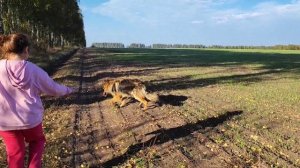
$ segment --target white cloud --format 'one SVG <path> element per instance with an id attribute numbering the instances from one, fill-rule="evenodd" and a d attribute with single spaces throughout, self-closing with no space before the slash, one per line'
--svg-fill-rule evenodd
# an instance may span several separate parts
<path id="1" fill-rule="evenodd" d="M 159 42 L 173 43 L 174 42 L 200 43 L 215 44 L 257 44 L 284 43 L 296 43 L 300 41 L 295 37 L 300 35 L 297 29 L 300 25 L 300 0 L 293 0 L 289 3 L 283 4 L 275 3 L 275 1 L 264 1 L 254 6 L 249 6 L 242 8 L 237 8 L 241 5 L 240 0 L 110 0 L 92 8 L 88 11 L 96 15 L 106 16 L 116 24 L 118 25 L 124 34 L 124 39 L 133 39 L 136 41 L 146 41 L 150 43 Z M 101 29 L 105 28 L 109 30 L 116 31 L 106 22 L 101 25 Z M 115 33 L 111 33 L 106 39 L 112 38 Z M 118 39 L 120 35 L 114 37 Z M 106 35 L 102 34 L 102 37 Z"/>
<path id="2" fill-rule="evenodd" d="M 229 18 L 229 17 L 225 15 L 226 16 L 222 15 L 224 16 L 215 16 L 211 18 L 216 22 L 214 23 L 220 24 L 228 22 Z"/>
<path id="3" fill-rule="evenodd" d="M 246 13 L 236 14 L 232 16 L 236 19 L 247 19 L 259 17 L 265 15 L 263 13 L 259 12 L 253 12 L 251 13 Z"/>
<path id="4" fill-rule="evenodd" d="M 279 17 L 294 18 L 300 18 L 300 1 L 294 1 L 293 3 L 287 4 L 277 4 L 269 2 L 265 3 L 261 3 L 254 7 L 252 10 L 246 11 L 235 9 L 230 9 L 223 11 L 214 11 L 216 12 L 211 14 L 213 14 L 212 19 L 217 23 L 226 23 L 239 21 L 244 20 L 251 20 L 249 19 L 257 20 L 272 21 L 282 19 Z"/>
<path id="5" fill-rule="evenodd" d="M 214 15 L 216 16 L 212 16 L 212 19 L 215 23 L 220 24 L 230 23 L 243 20 L 256 19 L 260 17 L 262 17 L 266 14 L 259 12 L 244 12 L 232 11 L 228 11 L 226 12 L 219 12 Z"/>
<path id="6" fill-rule="evenodd" d="M 300 15 L 300 0 L 294 1 L 288 4 L 278 4 L 270 2 L 265 2 L 261 3 L 249 10 L 242 10 L 234 8 L 230 9 L 223 9 L 221 5 L 233 3 L 237 0 L 164 0 L 110 0 L 92 9 L 93 13 L 99 14 L 110 17 L 123 22 L 132 22 L 153 25 L 164 25 L 178 23 L 188 23 L 197 24 L 207 22 L 222 24 L 238 21 L 245 20 L 266 18 L 270 19 L 275 18 L 278 16 L 286 16 L 295 17 L 296 14 Z"/>
<path id="7" fill-rule="evenodd" d="M 284 4 L 266 3 L 262 3 L 256 6 L 255 10 L 264 13 L 267 15 L 286 15 L 293 16 L 291 15 L 295 14 L 299 16 L 300 12 L 300 1 L 294 1 L 288 4 Z"/>
<path id="8" fill-rule="evenodd" d="M 202 20 L 194 20 L 190 22 L 193 24 L 201 24 L 205 22 Z"/>
<path id="9" fill-rule="evenodd" d="M 206 14 L 214 6 L 218 6 L 224 3 L 225 0 L 162 0 L 125 0 L 111 0 L 98 6 L 93 9 L 91 12 L 111 17 L 115 19 L 127 22 L 137 22 L 146 23 L 154 25 L 164 25 L 170 23 L 188 22 L 188 20 L 203 20 Z"/>

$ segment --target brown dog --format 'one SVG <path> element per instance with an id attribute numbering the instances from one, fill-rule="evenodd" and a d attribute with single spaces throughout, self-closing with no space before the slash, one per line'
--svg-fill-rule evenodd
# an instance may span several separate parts
<path id="1" fill-rule="evenodd" d="M 103 95 L 106 96 L 109 94 L 113 96 L 112 100 L 111 101 L 112 104 L 117 104 L 121 107 L 123 107 L 128 104 L 131 100 L 133 98 L 140 102 L 140 106 L 143 105 L 143 110 L 147 110 L 148 108 L 148 101 L 156 103 L 159 102 L 159 96 L 155 93 L 151 93 L 151 94 L 146 91 L 146 87 L 143 83 L 143 82 L 137 79 L 112 79 L 110 80 L 105 80 L 102 85 L 103 91 Z"/>

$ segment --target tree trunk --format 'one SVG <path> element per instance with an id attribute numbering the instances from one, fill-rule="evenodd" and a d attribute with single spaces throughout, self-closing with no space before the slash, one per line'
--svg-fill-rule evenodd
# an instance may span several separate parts
<path id="1" fill-rule="evenodd" d="M 3 20 L 2 16 L 3 12 L 3 0 L 0 0 L 0 34 L 4 34 L 3 24 Z"/>
<path id="2" fill-rule="evenodd" d="M 2 16 L 0 14 L 0 34 L 4 34 L 3 23 Z"/>

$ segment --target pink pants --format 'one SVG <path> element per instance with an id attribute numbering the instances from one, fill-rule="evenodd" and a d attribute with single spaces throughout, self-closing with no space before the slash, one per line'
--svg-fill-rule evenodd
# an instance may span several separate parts
<path id="1" fill-rule="evenodd" d="M 30 144 L 29 145 L 29 154 L 28 167 L 31 168 L 39 168 L 43 165 L 41 165 L 42 161 L 42 155 L 44 150 L 44 146 L 46 141 L 45 137 L 43 133 L 42 124 L 40 124 L 34 128 L 23 130 L 22 130 L 0 131 L 0 135 L 3 139 L 6 147 L 7 157 L 8 164 L 9 168 L 24 168 L 25 146 L 25 141 Z"/>

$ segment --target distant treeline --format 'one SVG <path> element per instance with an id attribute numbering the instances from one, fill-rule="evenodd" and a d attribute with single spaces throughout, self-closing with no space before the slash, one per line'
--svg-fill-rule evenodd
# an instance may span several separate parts
<path id="1" fill-rule="evenodd" d="M 229 46 L 217 45 L 213 45 L 207 46 L 199 44 L 153 44 L 149 46 L 144 45 L 146 44 L 138 43 L 133 43 L 126 47 L 125 46 L 124 44 L 120 43 L 94 43 L 93 42 L 92 47 L 105 48 L 151 48 L 155 49 L 182 48 L 208 48 L 227 49 L 269 49 L 288 50 L 300 50 L 300 45 L 284 45 L 264 46 Z"/>
<path id="2" fill-rule="evenodd" d="M 145 44 L 133 43 L 129 45 L 128 48 L 146 48 L 146 45 Z"/>
<path id="3" fill-rule="evenodd" d="M 152 48 L 207 48 L 203 45 L 200 45 L 186 44 L 154 44 L 153 43 Z"/>
<path id="4" fill-rule="evenodd" d="M 266 46 L 229 46 L 215 45 L 211 45 L 213 46 L 208 46 L 204 48 L 212 48 L 229 49 L 270 49 L 287 50 L 300 50 L 300 45 L 282 45 Z"/>
<path id="5" fill-rule="evenodd" d="M 93 43 L 91 47 L 102 48 L 125 48 L 125 45 L 121 43 L 107 43 L 103 42 L 105 43 Z"/>

